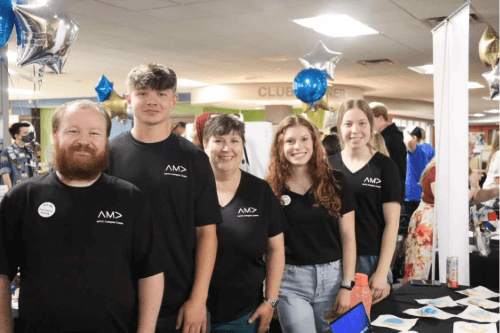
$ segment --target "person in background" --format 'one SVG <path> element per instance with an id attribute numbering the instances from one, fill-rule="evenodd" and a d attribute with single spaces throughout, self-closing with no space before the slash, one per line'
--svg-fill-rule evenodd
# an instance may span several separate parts
<path id="1" fill-rule="evenodd" d="M 186 123 L 181 121 L 181 122 L 176 123 L 172 124 L 170 131 L 182 137 L 186 137 Z"/>
<path id="2" fill-rule="evenodd" d="M 469 201 L 484 202 L 492 199 L 499 196 L 499 187 L 498 185 L 487 188 L 480 188 L 480 181 L 483 175 L 482 171 L 474 171 L 469 168 Z M 469 162 L 474 156 L 475 142 L 472 136 L 469 133 Z M 498 182 L 498 177 L 492 177 L 497 179 L 496 181 Z"/>
<path id="3" fill-rule="evenodd" d="M 317 132 L 312 124 L 302 116 L 290 115 L 282 121 L 275 132 L 272 146 L 270 163 L 266 179 L 281 203 L 288 223 L 288 228 L 285 232 L 285 251 L 286 263 L 280 290 L 280 296 L 277 307 L 278 315 L 283 332 L 288 333 L 321 332 L 331 332 L 330 326 L 324 315 L 328 309 L 339 315 L 350 309 L 350 297 L 354 281 L 356 250 L 354 226 L 354 217 L 355 201 L 348 189 L 345 178 L 341 173 L 332 169 L 327 160 Z"/>
<path id="4" fill-rule="evenodd" d="M 414 212 L 420 203 L 422 193 L 422 189 L 419 183 L 423 171 L 430 160 L 429 158 L 435 157 L 433 153 L 429 155 L 422 144 L 422 133 L 420 128 L 416 126 L 411 126 L 404 130 L 404 138 L 407 149 L 407 166 L 405 200 L 404 209 L 404 213 L 409 216 L 412 216 Z"/>
<path id="5" fill-rule="evenodd" d="M 436 160 L 434 157 L 427 165 L 423 172 L 420 180 L 420 184 L 422 188 L 422 199 L 418 207 L 413 214 L 410 221 L 406 241 L 405 268 L 404 283 L 414 279 L 428 279 L 431 266 L 433 262 L 432 253 L 433 249 L 434 211 L 434 202 L 436 175 Z"/>
<path id="6" fill-rule="evenodd" d="M 338 133 L 337 126 L 334 126 L 330 127 L 330 134 L 336 134 Z"/>
<path id="7" fill-rule="evenodd" d="M 339 110 L 338 125 L 341 143 L 344 148 L 342 152 L 328 158 L 333 168 L 342 172 L 347 180 L 348 188 L 354 195 L 357 207 L 355 211 L 357 256 L 356 272 L 367 274 L 369 278 L 369 285 L 372 292 L 373 303 L 380 301 L 390 293 L 390 283 L 392 283 L 392 274 L 390 266 L 396 246 L 402 197 L 397 164 L 388 157 L 373 149 L 371 142 L 373 135 L 373 114 L 368 104 L 363 100 L 352 99 L 343 102 Z"/>
<path id="8" fill-rule="evenodd" d="M 378 151 L 387 156 L 390 157 L 390 155 L 384 140 L 383 136 L 378 132 L 374 132 L 372 145 L 375 150 Z"/>
<path id="9" fill-rule="evenodd" d="M 52 119 L 56 171 L 21 183 L 6 194 L 0 207 L 0 332 L 12 333 L 11 293 L 10 281 L 20 269 L 19 322 L 16 322 L 16 332 L 127 332 L 154 333 L 162 297 L 167 258 L 158 231 L 157 222 L 152 219 L 147 198 L 138 188 L 127 182 L 101 173 L 107 164 L 109 155 L 108 140 L 111 128 L 111 120 L 106 109 L 89 100 L 72 101 L 57 108 Z"/>
<path id="10" fill-rule="evenodd" d="M 23 122 L 13 123 L 9 129 L 9 132 L 14 141 L 14 142 L 0 153 L 0 173 L 2 176 L 2 184 L 6 185 L 10 190 L 13 186 L 33 177 L 38 176 L 38 158 L 35 151 L 31 147 L 31 143 L 35 140 L 34 133 L 30 131 L 31 124 Z"/>
<path id="11" fill-rule="evenodd" d="M 245 124 L 230 114 L 221 114 L 207 122 L 204 132 L 204 146 L 215 175 L 218 196 L 223 222 L 217 226 L 218 246 L 217 257 L 209 291 L 208 306 L 211 316 L 211 333 L 231 332 L 248 333 L 258 332 L 264 333 L 268 330 L 277 301 L 285 261 L 283 232 L 286 228 L 286 221 L 280 204 L 266 181 L 238 169 L 243 156 L 243 149 L 245 141 Z M 265 297 L 262 290 L 266 280 Z"/>
<path id="12" fill-rule="evenodd" d="M 213 112 L 207 112 L 198 116 L 195 120 L 194 125 L 194 129 L 191 135 L 193 144 L 194 144 L 203 150 L 204 150 L 204 148 L 203 141 L 204 143 L 203 137 L 205 126 L 207 122 L 211 117 L 211 115 L 214 115 L 219 113 Z"/>
<path id="13" fill-rule="evenodd" d="M 429 161 L 433 159 L 435 155 L 435 151 L 433 147 L 429 143 L 425 142 L 426 134 L 425 129 L 420 127 L 419 126 L 422 137 L 418 142 L 419 145 L 421 145 L 427 155 L 428 162 Z"/>
<path id="14" fill-rule="evenodd" d="M 340 143 L 337 135 L 336 134 L 332 134 L 324 137 L 322 141 L 322 144 L 326 152 L 326 155 L 329 156 L 333 155 L 341 151 Z"/>
<path id="15" fill-rule="evenodd" d="M 398 128 L 395 123 L 389 123 L 388 109 L 383 103 L 373 102 L 369 104 L 374 117 L 374 123 L 373 127 L 374 131 L 379 132 L 383 137 L 391 159 L 397 164 L 401 183 L 401 193 L 404 198 L 405 194 L 405 186 L 407 170 L 406 149 L 403 134 Z"/>
<path id="16" fill-rule="evenodd" d="M 486 174 L 487 174 L 485 182 L 483 184 L 483 189 L 490 189 L 499 186 L 500 166 L 499 155 L 499 136 L 500 132 L 497 132 L 493 139 L 492 148 L 488 162 L 486 170 Z M 485 202 L 485 206 L 486 205 L 493 207 L 495 199 Z"/>
<path id="17" fill-rule="evenodd" d="M 157 326 L 158 333 L 177 332 L 182 326 L 182 333 L 195 333 L 209 331 L 206 306 L 208 290 L 217 252 L 216 224 L 221 223 L 222 219 L 217 198 L 214 175 L 206 154 L 186 139 L 170 133 L 168 123 L 169 114 L 177 105 L 178 97 L 176 90 L 177 80 L 175 72 L 161 64 L 143 64 L 132 69 L 127 78 L 127 101 L 134 114 L 134 126 L 131 131 L 121 134 L 110 143 L 110 161 L 108 173 L 132 183 L 141 189 L 150 200 L 153 218 L 161 223 L 161 234 L 169 255 L 168 268 L 165 273 L 165 291 Z"/>

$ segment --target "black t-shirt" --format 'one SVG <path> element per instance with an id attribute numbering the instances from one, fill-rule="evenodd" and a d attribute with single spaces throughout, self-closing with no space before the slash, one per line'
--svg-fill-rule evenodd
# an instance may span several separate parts
<path id="1" fill-rule="evenodd" d="M 315 197 L 313 193 L 309 191 L 303 195 L 298 194 L 289 190 L 285 190 L 282 197 L 285 204 L 283 207 L 288 224 L 288 229 L 285 233 L 285 245 L 286 263 L 294 265 L 313 265 L 331 262 L 342 259 L 342 251 L 338 218 L 331 216 L 325 207 L 312 207 L 315 203 Z M 339 171 L 333 171 L 334 177 L 340 184 L 341 206 L 340 214 L 343 215 L 355 209 L 356 207 L 355 201 L 346 184 L 345 177 Z"/>
<path id="2" fill-rule="evenodd" d="M 209 291 L 209 298 L 208 305 L 213 323 L 224 323 L 232 321 L 256 309 L 263 299 L 263 282 L 266 276 L 266 269 L 263 257 L 267 250 L 268 239 L 282 233 L 286 228 L 286 220 L 279 203 L 267 182 L 243 171 L 242 172 L 240 183 L 233 199 L 225 206 L 221 208 L 223 223 L 217 226 L 217 234 L 219 243 L 216 262 Z"/>
<path id="3" fill-rule="evenodd" d="M 395 123 L 390 123 L 381 133 L 384 139 L 391 158 L 398 166 L 399 175 L 401 184 L 401 194 L 404 199 L 405 196 L 405 184 L 407 169 L 407 150 L 404 141 L 403 133 L 398 129 Z"/>
<path id="4" fill-rule="evenodd" d="M 134 139 L 129 131 L 112 140 L 110 144 L 110 164 L 107 173 L 130 182 L 138 187 L 145 193 L 149 200 L 153 217 L 160 222 L 164 241 L 171 259 L 168 263 L 168 268 L 165 274 L 165 288 L 160 317 L 177 313 L 182 304 L 188 299 L 193 285 L 195 262 L 196 228 L 206 225 L 220 223 L 222 219 L 217 196 L 213 172 L 207 156 L 203 151 L 184 138 L 180 137 L 173 133 L 165 140 L 157 143 L 143 143 Z"/>
<path id="5" fill-rule="evenodd" d="M 19 315 L 28 332 L 132 332 L 136 330 L 138 310 L 138 279 L 158 274 L 166 269 L 164 244 L 158 236 L 158 225 L 152 220 L 148 203 L 144 194 L 131 184 L 104 174 L 91 186 L 82 188 L 70 187 L 61 183 L 55 172 L 15 185 L 5 196 L 0 207 L 0 273 L 13 278 L 20 266 L 21 284 L 19 306 Z"/>
<path id="6" fill-rule="evenodd" d="M 367 164 L 355 173 L 353 173 L 343 164 L 341 153 L 338 153 L 328 158 L 334 169 L 339 170 L 346 176 L 349 190 L 353 193 L 357 204 L 357 209 L 355 210 L 357 255 L 379 255 L 381 246 L 382 237 L 385 226 L 385 221 L 383 213 L 383 204 L 389 202 L 402 202 L 401 188 L 398 169 L 397 165 L 388 157 L 378 152 L 377 151 Z"/>

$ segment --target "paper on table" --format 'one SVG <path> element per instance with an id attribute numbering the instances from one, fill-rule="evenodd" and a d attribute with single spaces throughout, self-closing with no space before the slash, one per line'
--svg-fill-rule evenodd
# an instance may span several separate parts
<path id="1" fill-rule="evenodd" d="M 455 316 L 457 317 L 468 320 L 487 323 L 495 323 L 500 320 L 499 319 L 499 314 L 497 313 L 486 311 L 477 306 L 473 305 L 470 305 L 461 313 Z M 481 317 L 476 316 L 479 314 L 479 315 L 484 314 L 486 315 Z"/>
<path id="2" fill-rule="evenodd" d="M 449 307 L 460 306 L 449 296 L 445 296 L 447 297 L 443 297 L 435 299 L 425 299 L 415 300 L 420 304 L 424 304 L 424 305 L 428 304 L 434 306 L 438 308 L 442 308 Z"/>
<path id="3" fill-rule="evenodd" d="M 450 318 L 455 317 L 455 315 L 445 312 L 431 305 L 428 305 L 418 309 L 408 309 L 403 312 L 414 316 L 424 317 L 427 317 L 445 320 Z M 431 309 L 436 311 L 436 314 L 428 315 L 423 315 L 422 312 L 423 309 Z"/>
<path id="4" fill-rule="evenodd" d="M 473 332 L 472 328 L 473 329 L 477 329 L 480 330 L 481 328 L 484 330 L 479 332 L 484 333 L 498 333 L 495 324 L 479 324 L 460 321 L 454 323 L 454 326 L 453 333 L 466 333 Z M 467 331 L 466 328 L 470 328 Z"/>
<path id="5" fill-rule="evenodd" d="M 390 315 L 380 315 L 376 320 L 371 323 L 371 325 L 390 328 L 399 331 L 403 331 L 401 332 L 407 331 L 413 327 L 419 319 L 412 319 L 400 318 L 396 316 Z M 388 320 L 395 320 L 393 319 L 398 319 L 403 321 L 403 325 L 399 327 L 392 326 L 388 325 L 385 321 Z"/>
<path id="6" fill-rule="evenodd" d="M 489 299 L 478 297 L 468 297 L 464 299 L 462 299 L 457 301 L 457 303 L 467 306 L 472 305 L 476 305 L 481 307 L 485 309 L 494 309 L 499 307 L 500 303 L 488 300 Z M 478 304 L 473 304 L 469 301 L 473 301 L 477 303 Z"/>
<path id="7" fill-rule="evenodd" d="M 477 287 L 459 291 L 456 292 L 459 293 L 463 294 L 467 296 L 476 297 L 482 297 L 486 298 L 499 297 L 500 295 L 500 294 L 492 291 L 482 286 Z"/>

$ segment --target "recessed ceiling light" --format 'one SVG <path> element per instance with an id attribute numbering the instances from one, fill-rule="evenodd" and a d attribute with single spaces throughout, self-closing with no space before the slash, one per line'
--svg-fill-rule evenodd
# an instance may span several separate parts
<path id="1" fill-rule="evenodd" d="M 9 88 L 8 87 L 8 92 L 9 94 L 22 95 L 29 95 L 40 94 L 40 91 L 36 91 L 27 89 Z"/>
<path id="2" fill-rule="evenodd" d="M 484 85 L 481 84 L 477 82 L 468 82 L 468 89 L 475 89 L 484 88 Z"/>
<path id="3" fill-rule="evenodd" d="M 486 116 L 482 113 L 476 113 L 469 116 L 473 117 L 484 117 Z"/>
<path id="4" fill-rule="evenodd" d="M 433 74 L 434 72 L 434 68 L 433 64 L 427 64 L 427 65 L 412 67 L 408 67 L 408 69 L 412 70 L 420 74 Z"/>
<path id="5" fill-rule="evenodd" d="M 321 15 L 314 17 L 292 20 L 295 23 L 315 31 L 321 34 L 331 37 L 350 37 L 354 36 L 378 34 L 379 32 L 348 16 L 343 14 L 338 15 L 334 14 L 330 14 L 326 15 Z"/>
<path id="6" fill-rule="evenodd" d="M 205 86 L 208 84 L 198 81 L 191 80 L 185 79 L 179 79 L 177 80 L 177 84 L 178 86 L 187 87 L 198 87 Z"/>
<path id="7" fill-rule="evenodd" d="M 487 110 L 483 112 L 494 114 L 496 114 L 500 113 L 500 110 L 496 109 L 490 109 L 492 110 Z"/>

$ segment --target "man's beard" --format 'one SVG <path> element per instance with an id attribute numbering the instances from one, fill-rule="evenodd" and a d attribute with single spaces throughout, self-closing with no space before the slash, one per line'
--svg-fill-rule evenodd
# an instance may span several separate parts
<path id="1" fill-rule="evenodd" d="M 54 141 L 54 162 L 56 170 L 67 180 L 71 180 L 88 181 L 96 179 L 101 173 L 104 168 L 108 165 L 109 155 L 109 147 L 107 141 L 104 150 L 101 154 L 97 155 L 96 150 L 87 145 L 77 144 L 73 145 L 66 149 L 61 149 L 56 138 Z M 76 151 L 83 151 L 88 152 L 92 155 L 86 159 L 80 158 L 75 158 L 74 155 Z"/>

